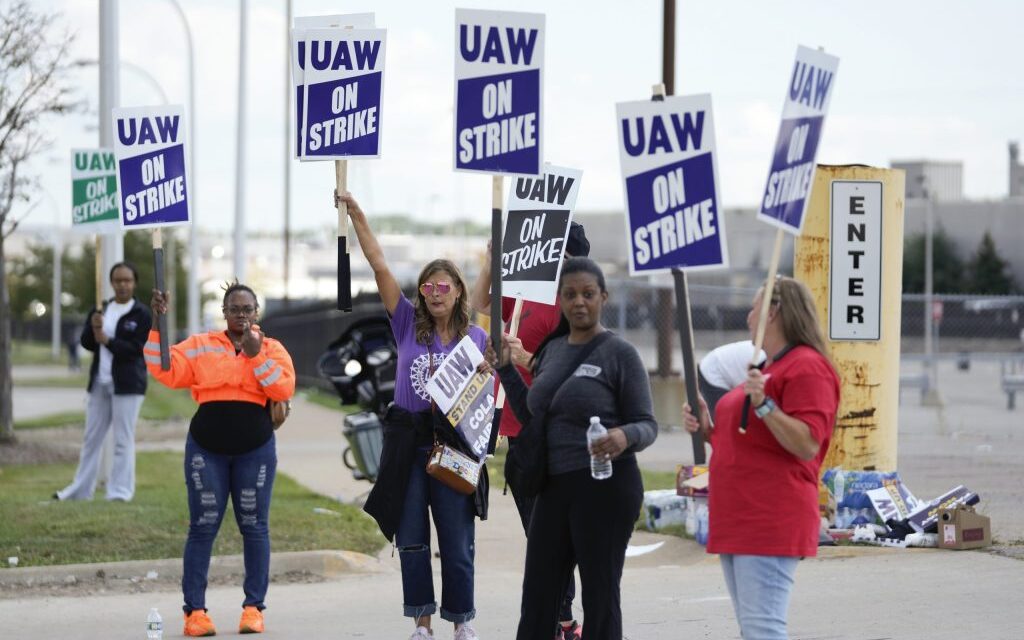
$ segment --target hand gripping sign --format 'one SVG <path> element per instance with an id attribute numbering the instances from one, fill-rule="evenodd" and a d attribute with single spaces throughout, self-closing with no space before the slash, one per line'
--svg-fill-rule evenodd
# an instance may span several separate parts
<path id="1" fill-rule="evenodd" d="M 502 247 L 502 287 L 504 296 L 549 304 L 555 300 L 562 259 L 582 175 L 580 170 L 546 165 L 544 173 L 538 177 L 518 177 L 509 195 Z"/>
<path id="2" fill-rule="evenodd" d="M 542 165 L 542 127 L 544 27 L 544 14 L 456 9 L 455 101 L 456 107 L 454 136 L 455 140 L 454 168 L 458 170 L 503 174 L 538 175 Z"/>
<path id="3" fill-rule="evenodd" d="M 629 241 L 631 274 L 664 272 L 676 267 L 691 270 L 726 267 L 728 263 L 724 223 L 719 196 L 713 120 L 710 95 L 668 97 L 660 101 L 640 101 L 617 104 L 617 119 L 621 169 L 624 179 L 627 210 L 626 229 Z"/>
<path id="4" fill-rule="evenodd" d="M 784 103 L 781 122 L 773 153 L 772 161 L 759 212 L 758 219 L 795 235 L 800 234 L 813 180 L 817 154 L 825 117 L 829 106 L 839 59 L 821 51 L 799 46 Z"/>
<path id="5" fill-rule="evenodd" d="M 189 196 L 191 186 L 185 145 L 188 139 L 182 105 L 166 105 L 157 107 L 116 108 L 112 110 L 118 190 L 121 201 L 121 222 L 124 229 L 153 228 L 153 245 L 155 272 L 155 289 L 165 291 L 161 227 L 190 224 Z M 164 371 L 170 368 L 166 315 L 161 314 L 157 319 L 160 338 L 161 364 Z"/>
<path id="6" fill-rule="evenodd" d="M 475 368 L 483 361 L 483 356 L 470 336 L 465 336 L 444 360 L 427 383 L 426 389 L 464 442 L 481 461 L 486 456 L 491 431 L 495 405 L 494 391 L 495 385 L 493 374 L 480 374 Z"/>

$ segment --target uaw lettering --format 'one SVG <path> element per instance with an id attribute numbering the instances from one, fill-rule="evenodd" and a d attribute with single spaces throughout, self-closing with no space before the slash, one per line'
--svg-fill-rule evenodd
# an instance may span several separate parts
<path id="1" fill-rule="evenodd" d="M 113 151 L 97 150 L 79 150 L 72 153 L 72 209 L 74 225 L 83 225 L 111 221 L 116 223 L 118 219 L 118 207 L 119 203 L 116 179 L 116 160 Z"/>
<path id="2" fill-rule="evenodd" d="M 714 141 L 709 96 L 695 96 L 688 98 L 671 98 L 663 103 L 627 103 L 620 105 L 618 123 L 627 202 L 632 272 L 650 272 L 675 268 L 703 268 L 721 266 L 727 263 L 717 193 Z M 677 100 L 688 100 L 697 109 L 680 109 Z"/>
<path id="3" fill-rule="evenodd" d="M 780 127 L 760 208 L 759 218 L 795 234 L 800 232 L 816 165 L 816 156 L 838 64 L 838 58 L 800 46 L 787 90 Z"/>
<path id="4" fill-rule="evenodd" d="M 455 347 L 427 383 L 427 391 L 445 414 L 463 441 L 481 458 L 485 455 L 489 440 L 494 409 L 494 376 L 477 373 L 476 368 L 484 358 L 470 337 L 466 336 Z"/>
<path id="5" fill-rule="evenodd" d="M 306 81 L 304 158 L 315 157 L 319 159 L 379 156 L 380 107 L 384 57 L 384 30 L 370 29 L 366 30 L 310 30 L 299 54 L 300 65 L 305 59 L 304 74 Z"/>
<path id="6" fill-rule="evenodd" d="M 295 157 L 301 157 L 302 152 L 305 110 L 304 106 L 305 94 L 306 30 L 311 29 L 340 28 L 374 28 L 374 13 L 295 17 L 294 28 L 291 33 L 292 61 L 291 67 L 295 97 L 295 119 L 296 125 L 295 146 Z"/>
<path id="7" fill-rule="evenodd" d="M 169 107 L 124 109 L 114 110 L 115 150 L 118 162 L 118 184 L 121 201 L 122 225 L 130 227 L 138 227 L 187 222 L 189 218 L 187 198 L 188 194 L 184 142 L 186 138 L 180 107 Z"/>
<path id="8" fill-rule="evenodd" d="M 455 134 L 455 169 L 507 173 L 536 174 L 540 173 L 541 145 L 541 67 L 543 47 L 543 15 L 467 10 L 457 10 L 456 103 Z"/>

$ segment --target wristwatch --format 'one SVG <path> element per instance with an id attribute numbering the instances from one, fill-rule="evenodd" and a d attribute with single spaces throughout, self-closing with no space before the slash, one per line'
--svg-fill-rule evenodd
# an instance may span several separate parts
<path id="1" fill-rule="evenodd" d="M 771 398 L 766 396 L 763 402 L 755 408 L 755 414 L 760 419 L 764 419 L 766 416 L 777 408 L 776 404 Z"/>

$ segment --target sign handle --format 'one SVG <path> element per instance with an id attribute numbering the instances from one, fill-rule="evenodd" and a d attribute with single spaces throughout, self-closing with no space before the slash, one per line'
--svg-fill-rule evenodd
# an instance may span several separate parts
<path id="1" fill-rule="evenodd" d="M 503 176 L 493 174 L 492 179 L 491 271 L 491 306 L 490 325 L 491 341 L 496 354 L 501 354 L 502 319 L 501 317 L 502 301 L 501 266 L 503 221 Z"/>
<path id="2" fill-rule="evenodd" d="M 688 280 L 685 271 L 674 267 L 671 271 L 674 280 L 676 300 L 676 322 L 678 326 L 683 364 L 683 375 L 688 401 L 699 422 L 702 410 L 698 402 L 697 367 L 694 352 L 692 314 L 688 291 Z M 703 435 L 699 432 L 691 434 L 694 459 L 694 464 L 705 464 L 706 458 Z M 666 87 L 664 83 L 659 83 L 652 86 L 652 101 L 663 102 L 666 95 Z"/>
<path id="3" fill-rule="evenodd" d="M 164 292 L 165 288 L 163 247 L 161 227 L 155 227 L 152 233 L 152 240 L 154 264 L 155 286 L 157 290 Z M 159 314 L 157 318 L 160 350 L 161 369 L 165 371 L 170 370 L 169 344 L 169 338 L 167 330 L 167 314 Z"/>
<path id="4" fill-rule="evenodd" d="M 101 234 L 95 235 L 95 254 L 94 258 L 95 266 L 95 294 L 96 308 L 99 312 L 103 313 L 103 280 L 102 267 L 103 263 L 102 252 L 103 243 Z"/>
<path id="5" fill-rule="evenodd" d="M 338 219 L 337 254 L 337 309 L 344 311 L 352 311 L 352 304 L 351 269 L 348 240 L 348 217 L 347 204 L 339 200 L 337 207 Z M 335 160 L 336 189 L 339 196 L 347 192 L 347 160 Z"/>
<path id="6" fill-rule="evenodd" d="M 683 374 L 687 397 L 692 411 L 700 419 L 702 410 L 698 400 L 697 366 L 694 349 L 692 314 L 688 288 L 688 281 L 686 273 L 682 269 L 672 268 L 672 274 L 675 286 L 677 323 L 679 332 L 683 363 Z M 691 434 L 695 466 L 705 464 L 706 458 L 703 435 L 699 431 Z"/>
<path id="7" fill-rule="evenodd" d="M 755 336 L 753 356 L 747 369 L 758 367 L 758 357 L 762 349 L 767 320 L 780 259 L 784 231 L 778 227 L 769 267 L 767 281 L 763 290 L 758 326 Z M 745 435 L 747 428 L 749 411 L 751 403 L 750 395 L 746 395 L 740 422 L 739 432 Z"/>
<path id="8" fill-rule="evenodd" d="M 523 303 L 523 299 L 517 296 L 510 322 L 509 336 L 513 337 L 517 336 Z M 505 394 L 503 386 L 499 384 L 498 393 L 495 404 L 496 408 L 503 408 L 505 399 Z"/>

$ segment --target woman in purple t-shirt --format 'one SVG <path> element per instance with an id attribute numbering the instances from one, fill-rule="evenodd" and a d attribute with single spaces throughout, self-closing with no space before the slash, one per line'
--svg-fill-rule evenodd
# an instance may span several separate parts
<path id="1" fill-rule="evenodd" d="M 383 533 L 397 545 L 401 565 L 405 616 L 413 618 L 416 628 L 409 640 L 432 638 L 430 619 L 437 609 L 432 582 L 429 513 L 433 511 L 442 568 L 441 618 L 455 624 L 455 640 L 475 640 L 479 638 L 469 623 L 474 617 L 474 541 L 478 499 L 458 493 L 425 473 L 427 458 L 435 438 L 434 421 L 425 382 L 462 338 L 469 334 L 481 351 L 486 349 L 487 335 L 480 327 L 470 324 L 468 292 L 460 270 L 453 262 L 441 259 L 430 261 L 419 274 L 416 300 L 405 298 L 357 201 L 347 192 L 336 199 L 346 204 L 362 251 L 373 270 L 381 298 L 389 317 L 398 348 L 394 404 L 385 417 L 383 450 L 377 481 L 363 509 L 376 519 Z"/>

